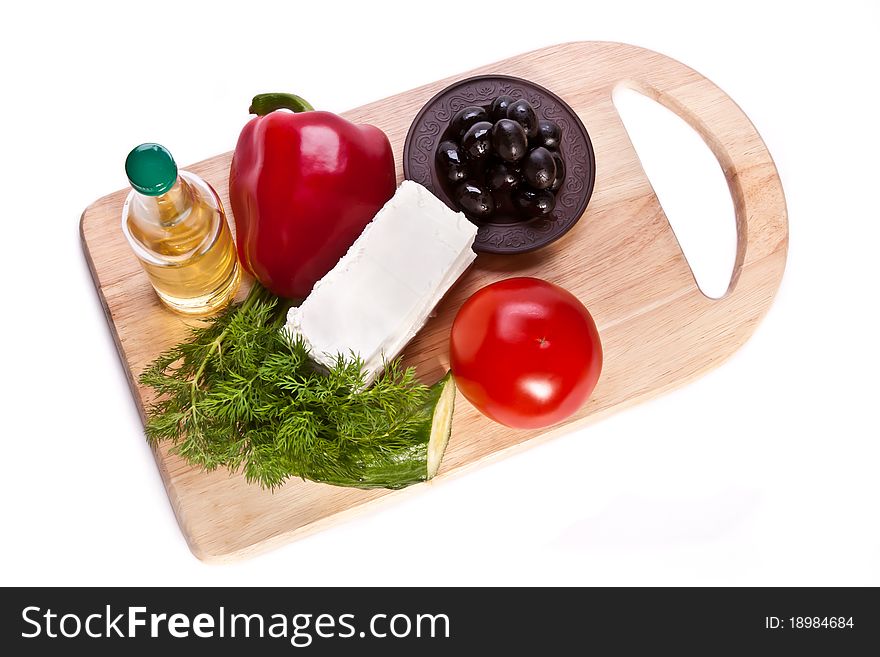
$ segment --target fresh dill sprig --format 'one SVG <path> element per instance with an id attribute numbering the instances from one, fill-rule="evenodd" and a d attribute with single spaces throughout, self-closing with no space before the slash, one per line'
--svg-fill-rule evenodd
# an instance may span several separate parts
<path id="1" fill-rule="evenodd" d="M 424 478 L 419 470 L 400 469 L 416 453 L 423 462 L 425 425 L 430 425 L 429 389 L 418 381 L 412 368 L 403 369 L 398 359 L 387 364 L 384 372 L 367 388 L 359 359 L 339 357 L 329 372 L 313 363 L 303 342 L 281 330 L 288 306 L 256 283 L 245 301 L 190 332 L 189 339 L 159 356 L 141 375 L 140 382 L 156 391 L 156 399 L 147 410 L 146 436 L 153 445 L 167 441 L 172 444 L 172 450 L 192 464 L 210 471 L 220 467 L 243 472 L 247 479 L 267 488 L 275 488 L 292 476 L 341 485 L 363 487 L 399 487 Z"/>

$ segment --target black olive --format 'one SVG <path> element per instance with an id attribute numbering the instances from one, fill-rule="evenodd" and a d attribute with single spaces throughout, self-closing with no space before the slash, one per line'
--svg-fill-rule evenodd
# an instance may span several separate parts
<path id="1" fill-rule="evenodd" d="M 494 99 L 491 105 L 489 112 L 490 120 L 494 122 L 507 117 L 508 106 L 516 101 L 513 97 L 506 95 L 501 95 Z"/>
<path id="2" fill-rule="evenodd" d="M 493 191 L 508 192 L 518 187 L 522 179 L 519 170 L 506 163 L 500 162 L 493 165 L 488 169 L 486 177 L 486 182 L 489 189 Z"/>
<path id="3" fill-rule="evenodd" d="M 561 140 L 561 129 L 556 123 L 545 120 L 538 120 L 538 133 L 534 140 L 534 145 L 538 146 L 542 146 L 550 150 L 558 150 Z"/>
<path id="4" fill-rule="evenodd" d="M 450 164 L 446 170 L 446 176 L 448 181 L 453 183 L 460 182 L 468 178 L 468 168 L 463 164 Z"/>
<path id="5" fill-rule="evenodd" d="M 556 164 L 551 153 L 546 148 L 538 147 L 531 151 L 526 157 L 523 163 L 523 175 L 526 182 L 536 189 L 547 189 L 552 185 L 556 177 Z"/>
<path id="6" fill-rule="evenodd" d="M 521 125 L 530 139 L 534 138 L 538 133 L 538 121 L 536 113 L 529 102 L 525 99 L 521 99 L 510 104 L 507 111 L 507 118 L 514 120 Z"/>
<path id="7" fill-rule="evenodd" d="M 488 120 L 488 114 L 484 108 L 477 106 L 468 106 L 457 112 L 453 117 L 450 124 L 451 136 L 454 139 L 460 139 L 468 129 L 476 123 Z"/>
<path id="8" fill-rule="evenodd" d="M 535 190 L 524 188 L 514 193 L 513 198 L 514 203 L 518 210 L 527 218 L 533 218 L 546 216 L 552 213 L 555 207 L 555 196 L 547 190 Z"/>
<path id="9" fill-rule="evenodd" d="M 492 125 L 489 121 L 481 121 L 472 125 L 464 134 L 461 141 L 461 148 L 465 155 L 472 161 L 479 161 L 484 159 L 491 153 L 492 147 L 491 137 Z"/>
<path id="10" fill-rule="evenodd" d="M 565 176 L 565 166 L 563 158 L 559 153 L 554 151 L 552 152 L 552 156 L 556 165 L 556 176 L 553 183 L 550 188 L 550 191 L 557 192 L 562 186 Z"/>
<path id="11" fill-rule="evenodd" d="M 525 132 L 520 124 L 510 119 L 501 119 L 495 123 L 492 129 L 492 144 L 496 154 L 502 159 L 509 162 L 515 162 L 523 158 L 527 151 L 528 141 Z"/>
<path id="12" fill-rule="evenodd" d="M 446 177 L 451 182 L 461 182 L 467 178 L 467 168 L 464 160 L 464 156 L 459 147 L 456 143 L 447 140 L 440 143 L 436 155 L 438 171 L 441 175 Z"/>
<path id="13" fill-rule="evenodd" d="M 491 194 L 472 181 L 467 181 L 458 186 L 455 193 L 455 200 L 460 209 L 474 219 L 486 219 L 494 212 L 495 206 L 494 201 Z"/>

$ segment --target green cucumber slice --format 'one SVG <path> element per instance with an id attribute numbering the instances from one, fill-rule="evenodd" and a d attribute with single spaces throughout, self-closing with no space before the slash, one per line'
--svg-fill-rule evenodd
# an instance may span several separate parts
<path id="1" fill-rule="evenodd" d="M 365 450 L 358 458 L 354 468 L 348 470 L 357 472 L 357 476 L 327 477 L 310 477 L 307 472 L 304 477 L 328 484 L 366 489 L 381 488 L 397 489 L 428 480 L 436 475 L 451 434 L 456 388 L 452 375 L 449 371 L 444 377 L 430 388 L 429 396 L 424 406 L 415 412 L 424 417 L 412 443 L 393 453 L 376 454 Z"/>

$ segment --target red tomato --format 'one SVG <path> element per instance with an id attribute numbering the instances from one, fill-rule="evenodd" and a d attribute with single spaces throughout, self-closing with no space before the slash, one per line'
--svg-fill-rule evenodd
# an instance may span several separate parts
<path id="1" fill-rule="evenodd" d="M 451 332 L 451 367 L 457 385 L 466 398 L 481 412 L 495 421 L 516 428 L 539 428 L 557 423 L 575 413 L 587 399 L 596 385 L 602 366 L 602 349 L 597 329 L 589 312 L 575 296 L 558 286 L 540 279 L 523 277 L 503 280 L 482 288 L 463 304 L 454 321 Z"/>

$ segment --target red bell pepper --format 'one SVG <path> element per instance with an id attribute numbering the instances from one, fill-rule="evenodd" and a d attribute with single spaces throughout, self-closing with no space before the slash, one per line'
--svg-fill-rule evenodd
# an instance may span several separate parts
<path id="1" fill-rule="evenodd" d="M 250 111 L 257 115 L 243 127 L 233 156 L 229 182 L 230 199 L 236 227 L 238 252 L 241 265 L 277 296 L 295 299 L 304 299 L 319 279 L 332 269 L 379 210 L 394 194 L 396 186 L 395 164 L 389 140 L 381 130 L 372 125 L 356 125 L 332 113 L 314 110 L 307 102 L 291 94 L 263 94 L 254 98 Z"/>

